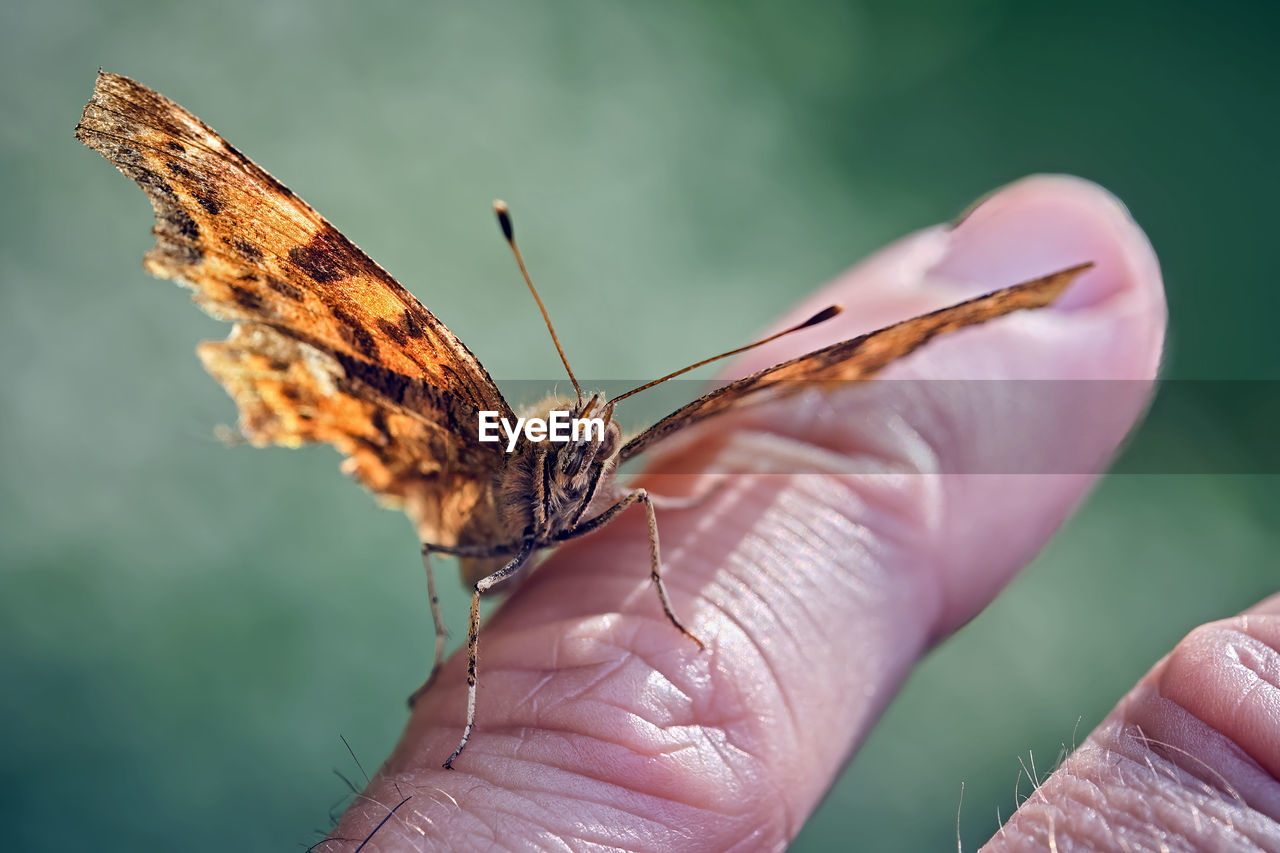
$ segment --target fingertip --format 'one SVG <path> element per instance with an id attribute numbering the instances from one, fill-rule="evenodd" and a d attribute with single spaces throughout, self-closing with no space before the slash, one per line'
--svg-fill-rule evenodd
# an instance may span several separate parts
<path id="1" fill-rule="evenodd" d="M 1162 305 L 1159 267 L 1149 240 L 1119 198 L 1093 182 L 1071 175 L 1035 175 L 1012 183 L 982 198 L 960 222 L 948 229 L 949 245 L 941 261 L 929 271 L 931 276 L 969 290 L 983 291 L 993 282 L 1021 281 L 1085 261 L 1094 262 L 1094 268 L 1079 277 L 1055 304 L 1057 311 L 1074 311 L 1098 307 L 1115 298 L 1147 299 Z"/>
<path id="2" fill-rule="evenodd" d="M 1280 593 L 1277 593 L 1264 599 L 1256 605 L 1246 610 L 1244 615 L 1271 615 L 1280 616 Z"/>
<path id="3" fill-rule="evenodd" d="M 922 289 L 960 299 L 1087 261 L 1094 266 L 1077 277 L 1050 309 L 1008 319 L 989 339 L 995 346 L 1019 349 L 1018 359 L 1007 359 L 1003 371 L 990 378 L 1117 379 L 1151 380 L 1157 375 L 1163 352 L 1167 312 L 1160 266 L 1149 239 L 1117 197 L 1091 181 L 1067 175 L 1036 175 L 1011 184 L 986 197 L 958 225 L 946 231 L 947 243 L 939 258 L 920 278 Z M 956 370 L 943 368 L 958 379 L 967 368 L 962 357 Z"/>
<path id="4" fill-rule="evenodd" d="M 834 301 L 846 308 L 839 317 L 750 354 L 730 367 L 732 375 L 743 375 L 805 352 L 989 292 L 1087 262 L 1094 266 L 1077 277 L 1049 310 L 1026 312 L 940 340 L 910 358 L 910 364 L 927 363 L 929 378 L 1152 378 L 1157 374 L 1163 350 L 1166 308 L 1159 262 L 1145 234 L 1116 195 L 1085 179 L 1066 175 L 1034 175 L 1002 187 L 982 198 L 956 223 L 921 230 L 877 252 L 798 305 L 777 327 L 794 324 Z M 1003 372 L 990 373 L 991 362 L 980 357 L 976 366 L 964 352 L 976 334 L 987 335 L 993 349 L 1031 349 L 1030 356 L 1004 359 Z M 912 374 L 895 364 L 884 375 L 897 377 Z"/>

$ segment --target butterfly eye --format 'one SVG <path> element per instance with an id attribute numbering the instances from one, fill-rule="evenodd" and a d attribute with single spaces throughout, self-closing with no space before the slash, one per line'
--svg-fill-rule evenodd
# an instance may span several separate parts
<path id="1" fill-rule="evenodd" d="M 583 468 L 586 458 L 586 454 L 578 452 L 581 442 L 575 442 L 567 446 L 565 450 L 560 453 L 559 466 L 561 473 L 570 478 L 576 477 Z"/>
<path id="2" fill-rule="evenodd" d="M 597 457 L 607 460 L 613 457 L 618 449 L 620 442 L 621 434 L 617 427 L 606 428 L 599 447 L 596 453 Z"/>

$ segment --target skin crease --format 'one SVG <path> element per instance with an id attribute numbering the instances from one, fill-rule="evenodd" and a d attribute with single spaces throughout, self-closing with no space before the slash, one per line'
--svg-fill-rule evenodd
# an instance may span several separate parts
<path id="1" fill-rule="evenodd" d="M 873 328 L 1085 260 L 1096 262 L 1051 309 L 1017 315 L 940 339 L 885 372 L 885 379 L 1125 379 L 1094 384 L 1086 407 L 1067 383 L 1047 383 L 1028 400 L 1025 383 L 875 383 L 830 393 L 812 392 L 710 421 L 658 447 L 639 483 L 655 494 L 685 494 L 698 486 L 698 471 L 734 472 L 710 498 L 691 509 L 658 509 L 664 571 L 676 611 L 709 648 L 702 653 L 665 620 L 650 582 L 643 512 L 633 509 L 602 530 L 558 549 L 490 620 L 481 632 L 478 728 L 452 773 L 439 767 L 459 738 L 465 701 L 465 655 L 455 654 L 417 706 L 393 753 L 320 850 L 354 850 L 386 818 L 364 850 L 777 850 L 791 841 L 921 655 L 978 613 L 1038 551 L 1082 498 L 1147 403 L 1163 343 L 1165 308 L 1159 269 L 1146 237 L 1106 191 L 1076 178 L 1033 177 L 1001 189 L 955 227 L 925 230 L 884 249 L 799 306 L 777 326 L 798 322 L 835 300 L 846 307 L 841 317 L 747 355 L 725 373 L 736 376 Z M 1236 849 L 1246 835 L 1261 849 L 1280 849 L 1280 598 L 1267 611 L 1201 629 L 1164 660 L 990 842 L 996 849 L 1103 849 Z"/>

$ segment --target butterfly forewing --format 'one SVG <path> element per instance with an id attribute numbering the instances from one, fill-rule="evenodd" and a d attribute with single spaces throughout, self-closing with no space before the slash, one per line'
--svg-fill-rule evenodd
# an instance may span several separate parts
<path id="1" fill-rule="evenodd" d="M 503 462 L 497 446 L 478 443 L 475 428 L 477 410 L 511 411 L 487 372 L 465 346 L 404 288 L 303 201 L 178 104 L 128 78 L 102 72 L 75 134 L 144 188 L 156 211 L 156 245 L 146 256 L 147 271 L 193 288 L 195 301 L 211 315 L 238 323 L 228 341 L 206 343 L 200 352 L 206 364 L 241 407 L 243 433 L 253 442 L 292 445 L 310 441 L 331 442 L 351 458 L 347 466 L 382 497 L 430 507 L 418 528 L 445 543 L 456 542 L 465 519 L 436 505 L 444 493 L 464 492 L 445 504 L 481 504 L 493 473 Z"/>
<path id="2" fill-rule="evenodd" d="M 1085 263 L 1043 277 L 1019 284 L 814 351 L 729 383 L 682 407 L 628 441 L 620 453 L 621 462 L 630 459 L 658 440 L 711 416 L 770 397 L 794 393 L 818 382 L 854 381 L 869 378 L 884 367 L 916 350 L 937 335 L 978 324 L 1015 311 L 1044 307 L 1057 298 L 1073 278 L 1093 264 Z"/>

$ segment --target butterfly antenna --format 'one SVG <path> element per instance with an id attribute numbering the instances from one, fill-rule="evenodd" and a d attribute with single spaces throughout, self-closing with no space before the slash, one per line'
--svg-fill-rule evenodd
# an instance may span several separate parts
<path id="1" fill-rule="evenodd" d="M 702 360 L 633 389 L 613 399 L 610 404 L 611 406 L 626 398 L 709 363 L 748 351 L 800 330 L 808 328 L 831 319 L 842 312 L 843 307 L 837 304 L 829 306 L 801 323 L 752 343 Z"/>
<path id="2" fill-rule="evenodd" d="M 583 398 L 582 390 L 568 362 L 545 306 L 532 281 L 514 237 L 514 232 L 509 210 L 505 202 L 495 199 L 493 206 L 503 233 L 513 253 L 521 273 L 540 311 L 555 346 L 577 395 L 578 406 L 582 406 Z"/>

